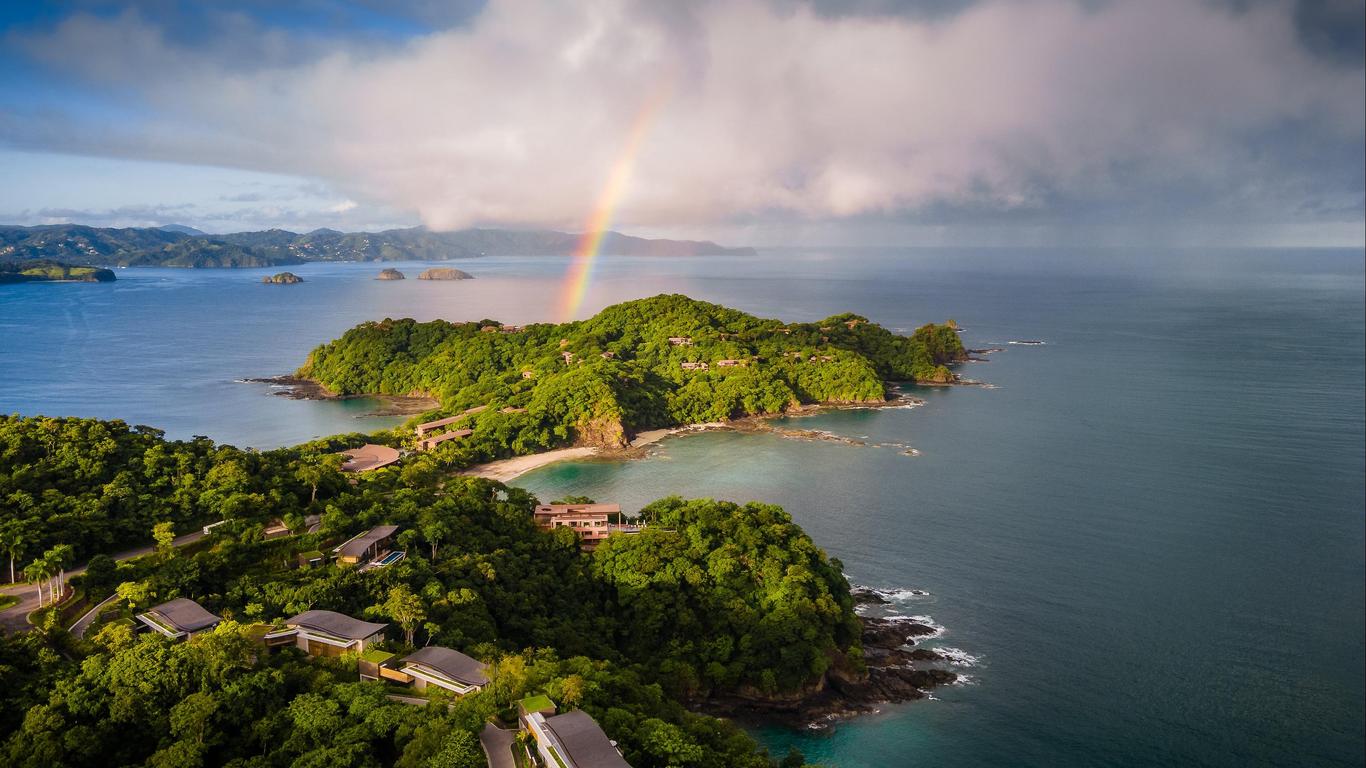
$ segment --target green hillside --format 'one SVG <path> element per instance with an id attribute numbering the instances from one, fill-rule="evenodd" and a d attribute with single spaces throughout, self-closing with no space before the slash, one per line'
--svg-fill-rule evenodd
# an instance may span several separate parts
<path id="1" fill-rule="evenodd" d="M 608 307 L 591 319 L 559 325 L 541 324 L 513 329 L 488 319 L 477 323 L 419 322 L 410 319 L 369 322 L 348 330 L 341 338 L 315 349 L 298 373 L 339 394 L 426 394 L 441 400 L 443 412 L 454 413 L 480 406 L 492 406 L 466 419 L 476 434 L 449 449 L 475 459 L 534 452 L 571 443 L 620 446 L 640 430 L 782 412 L 802 404 L 874 403 L 886 400 L 888 381 L 948 382 L 954 377 L 947 367 L 965 356 L 957 335 L 949 326 L 929 324 L 903 337 L 850 313 L 813 323 L 786 324 L 678 295 L 663 295 Z"/>

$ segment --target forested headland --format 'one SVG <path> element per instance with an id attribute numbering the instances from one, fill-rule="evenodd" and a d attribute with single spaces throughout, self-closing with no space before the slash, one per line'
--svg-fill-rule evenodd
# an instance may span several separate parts
<path id="1" fill-rule="evenodd" d="M 888 399 L 889 382 L 947 383 L 955 380 L 949 366 L 967 357 L 952 325 L 924 325 L 908 336 L 897 335 L 855 314 L 840 314 L 815 323 L 783 323 L 679 295 L 662 295 L 611 306 L 585 321 L 511 327 L 494 320 L 465 323 L 389 319 L 361 324 L 312 352 L 297 374 L 339 394 L 423 395 L 438 399 L 443 407 L 429 416 L 456 414 L 479 407 L 460 425 L 474 430 L 470 437 L 441 446 L 456 461 L 469 462 L 537 452 L 574 443 L 620 447 L 637 431 L 779 413 L 806 404 L 880 403 Z"/>
<path id="2" fill-rule="evenodd" d="M 839 563 L 829 558 L 776 506 L 670 498 L 644 509 L 645 533 L 610 539 L 593 552 L 583 552 L 573 531 L 536 528 L 529 493 L 488 480 L 450 476 L 424 460 L 354 477 L 339 472 L 332 441 L 259 454 L 203 440 L 167 441 L 157 430 L 98 420 L 7 417 L 0 421 L 0 490 L 3 544 L 21 565 L 61 556 L 67 566 L 95 555 L 88 572 L 73 579 L 86 603 L 119 596 L 83 639 L 69 635 L 56 611 L 41 612 L 35 630 L 0 640 L 0 760 L 15 766 L 175 765 L 482 766 L 475 733 L 526 694 L 547 693 L 563 707 L 584 709 L 598 721 L 635 766 L 774 766 L 747 733 L 729 722 L 689 711 L 683 704 L 738 690 L 780 694 L 812 686 L 836 663 L 849 675 L 861 669 L 859 622 Z M 254 641 L 260 626 L 308 609 L 327 609 L 390 624 L 391 650 L 435 644 L 459 649 L 491 665 L 492 685 L 447 707 L 413 707 L 386 699 L 383 684 L 356 681 L 356 659 L 308 660 L 291 648 L 266 655 Z M 379 523 L 401 526 L 397 544 L 409 555 L 397 564 L 365 572 L 335 565 L 298 569 L 298 554 L 323 549 Z M 129 615 L 175 597 L 188 597 L 229 620 L 208 635 L 177 646 L 153 633 L 133 635 Z M 221 519 L 211 536 L 182 549 L 163 544 L 147 556 L 116 564 L 105 556 L 122 546 L 149 541 L 160 523 L 178 533 Z M 286 536 L 264 534 L 277 520 L 291 530 Z M 304 516 L 319 515 L 319 529 L 309 532 Z"/>

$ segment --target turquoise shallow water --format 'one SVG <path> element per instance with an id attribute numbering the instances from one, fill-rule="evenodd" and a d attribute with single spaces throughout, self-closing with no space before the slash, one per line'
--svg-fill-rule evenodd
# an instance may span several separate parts
<path id="1" fill-rule="evenodd" d="M 946 627 L 936 642 L 976 656 L 968 684 L 819 733 L 762 732 L 778 753 L 794 743 L 813 759 L 840 766 L 988 765 L 1361 765 L 1365 760 L 1366 517 L 1366 379 L 1363 253 L 1343 251 L 1207 253 L 969 251 L 858 252 L 772 253 L 746 260 L 602 260 L 585 313 L 611 301 L 671 290 L 786 319 L 814 319 L 851 309 L 895 329 L 954 316 L 970 346 L 1006 348 L 964 371 L 994 388 L 928 389 L 921 408 L 831 412 L 791 421 L 889 448 L 715 432 L 667 440 L 646 461 L 555 464 L 518 480 L 544 497 L 578 492 L 633 507 L 669 493 L 782 503 L 860 584 L 927 590 L 898 606 Z M 314 344 L 359 321 L 384 315 L 522 321 L 550 319 L 562 260 L 506 259 L 458 263 L 478 280 L 448 284 L 374 283 L 375 265 L 304 265 L 302 286 L 256 286 L 259 274 L 124 270 L 115 286 L 16 286 L 0 289 L 0 410 L 114 416 L 251 445 L 279 444 L 369 423 L 341 405 L 286 401 L 233 379 L 289 371 Z M 1011 339 L 1043 339 L 1043 347 L 1004 345 Z"/>

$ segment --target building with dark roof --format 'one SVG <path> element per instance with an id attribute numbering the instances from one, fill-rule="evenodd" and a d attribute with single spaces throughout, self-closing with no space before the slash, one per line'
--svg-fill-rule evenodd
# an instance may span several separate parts
<path id="1" fill-rule="evenodd" d="M 268 645 L 293 644 L 313 656 L 338 656 L 347 651 L 364 652 L 367 647 L 382 640 L 384 631 L 389 624 L 366 622 L 340 613 L 324 610 L 309 610 L 285 620 L 285 629 L 267 633 L 264 638 Z"/>
<path id="2" fill-rule="evenodd" d="M 165 636 L 174 639 L 183 639 L 208 630 L 221 622 L 221 618 L 209 612 L 196 602 L 186 598 L 177 598 L 154 607 L 136 617 L 140 621 L 147 626 Z"/>
<path id="3" fill-rule="evenodd" d="M 387 550 L 399 526 L 389 525 L 376 527 L 357 535 L 332 550 L 339 561 L 344 563 L 355 564 L 377 558 Z"/>
<path id="4" fill-rule="evenodd" d="M 425 690 L 429 683 L 462 696 L 479 690 L 489 683 L 486 665 L 461 652 L 438 646 L 427 646 L 402 659 L 399 669 L 413 678 L 413 687 L 418 690 Z"/>
<path id="5" fill-rule="evenodd" d="M 541 712 L 529 712 L 521 718 L 523 725 L 533 736 L 542 759 L 546 765 L 561 766 L 568 768 L 631 768 L 618 749 L 592 717 L 580 709 L 548 717 Z"/>

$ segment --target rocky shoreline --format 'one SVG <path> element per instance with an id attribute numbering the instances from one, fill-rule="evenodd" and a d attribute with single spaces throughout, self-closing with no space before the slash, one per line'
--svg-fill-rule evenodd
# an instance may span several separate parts
<path id="1" fill-rule="evenodd" d="M 379 403 L 381 407 L 363 416 L 411 416 L 429 411 L 438 407 L 439 403 L 435 398 L 415 396 L 373 395 L 340 395 L 331 391 L 318 382 L 291 375 L 253 378 L 242 379 L 244 383 L 263 384 L 279 387 L 272 395 L 295 400 L 329 400 L 372 399 Z"/>
<path id="2" fill-rule="evenodd" d="M 919 640 L 939 635 L 938 628 L 902 617 L 888 618 L 864 617 L 862 639 L 866 671 L 860 673 L 843 664 L 836 664 L 814 686 L 787 696 L 765 696 L 751 690 L 710 698 L 698 704 L 698 708 L 709 713 L 753 723 L 776 723 L 796 728 L 820 728 L 839 720 L 875 712 L 883 705 L 925 699 L 934 688 L 955 683 L 960 679 L 958 673 L 946 668 L 952 660 L 932 649 L 913 647 Z"/>

